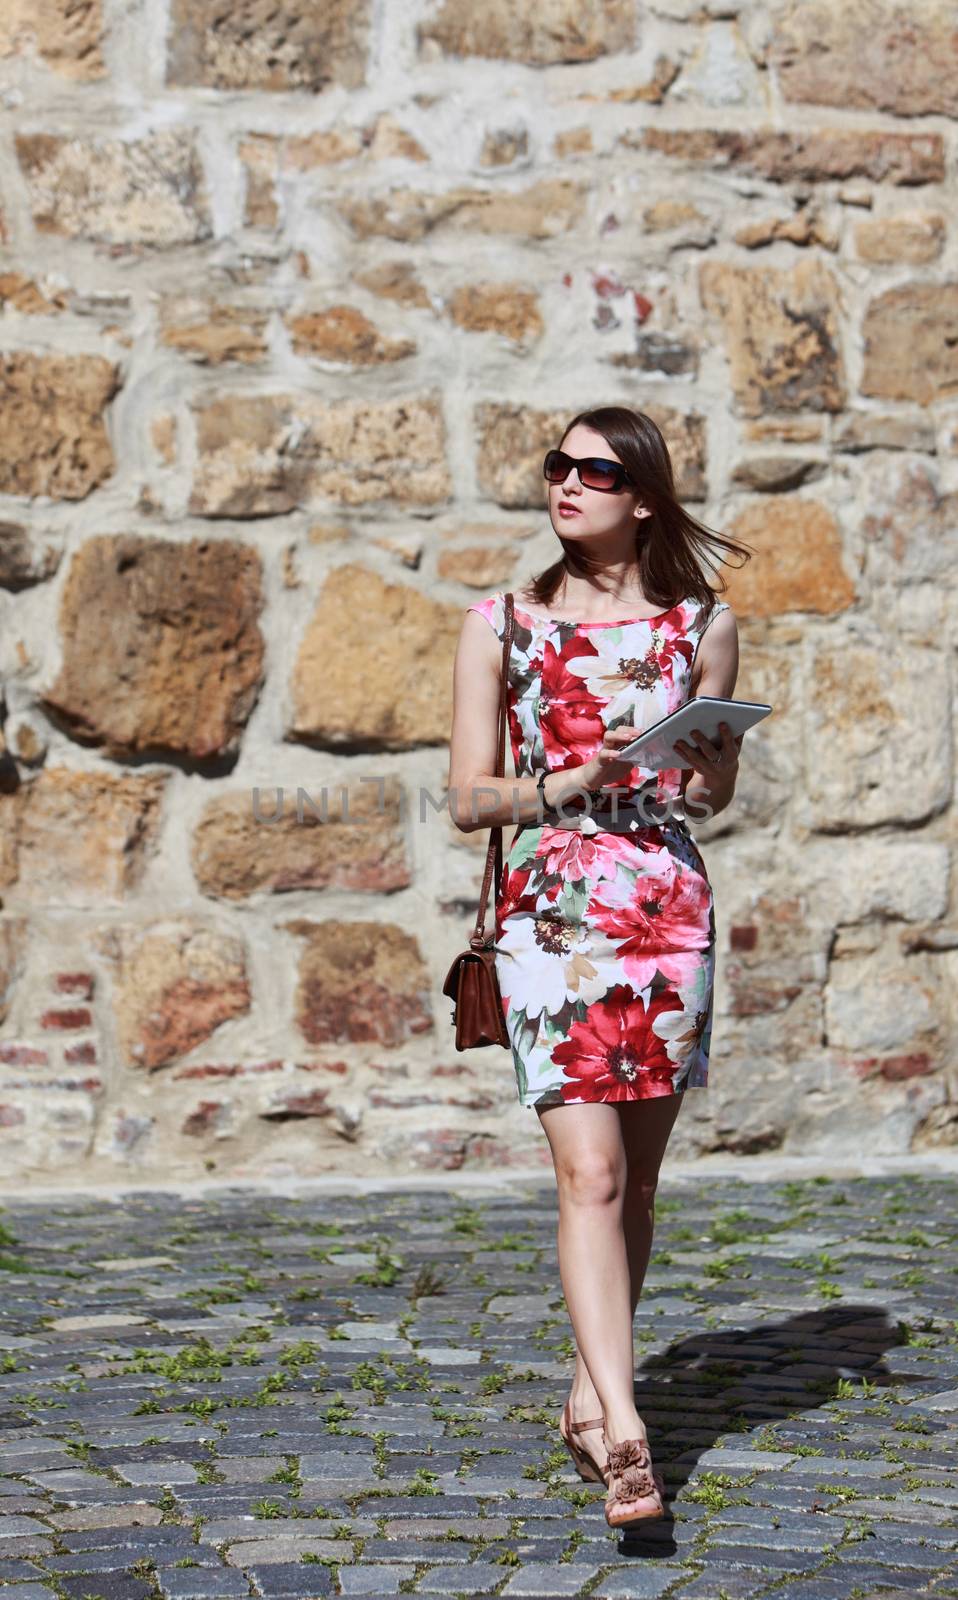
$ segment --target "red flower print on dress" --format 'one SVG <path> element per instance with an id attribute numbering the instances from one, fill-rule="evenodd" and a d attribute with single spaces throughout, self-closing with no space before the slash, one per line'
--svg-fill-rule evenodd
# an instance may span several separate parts
<path id="1" fill-rule="evenodd" d="M 518 765 L 523 738 L 523 731 L 514 705 L 509 705 L 508 713 L 509 736 L 514 762 Z"/>
<path id="2" fill-rule="evenodd" d="M 495 934 L 497 941 L 501 939 L 505 919 L 517 911 L 520 907 L 534 869 L 532 864 L 525 868 L 511 868 L 505 862 L 503 866 L 499 897 L 494 908 L 494 918 Z"/>
<path id="3" fill-rule="evenodd" d="M 663 669 L 663 675 L 673 676 L 676 658 L 680 659 L 690 669 L 694 656 L 694 646 L 683 630 L 683 619 L 680 607 L 674 609 L 657 621 L 653 636 L 657 649 L 657 658 Z"/>
<path id="4" fill-rule="evenodd" d="M 554 770 L 562 770 L 564 757 L 569 765 L 578 765 L 583 758 L 576 753 L 574 762 L 568 760 L 569 756 L 587 746 L 595 750 L 601 746 L 606 725 L 602 718 L 600 705 L 584 694 L 582 680 L 568 673 L 565 654 L 556 651 L 551 642 L 547 642 L 543 651 L 544 667 L 538 710 L 544 748 L 547 754 L 560 758 L 551 764 Z M 574 647 L 580 655 L 584 647 L 581 641 Z"/>
<path id="5" fill-rule="evenodd" d="M 536 853 L 536 860 L 547 877 L 556 876 L 566 882 L 586 881 L 591 885 L 608 876 L 614 876 L 616 864 L 620 860 L 630 867 L 634 860 L 634 845 L 628 837 L 607 832 L 591 835 L 572 830 L 562 833 L 557 830 L 545 833 Z"/>
<path id="6" fill-rule="evenodd" d="M 654 1000 L 647 1008 L 626 985 L 618 985 L 588 1010 L 586 1020 L 571 1023 L 568 1038 L 554 1047 L 550 1059 L 564 1069 L 563 1098 L 570 1101 L 605 1102 L 631 1101 L 672 1094 L 675 1069 L 663 1042 L 651 1031 L 650 1022 L 661 1012 L 676 1008 L 674 996 Z"/>
<path id="7" fill-rule="evenodd" d="M 657 973 L 680 987 L 691 981 L 701 962 L 697 953 L 710 946 L 711 889 L 707 881 L 691 870 L 679 867 L 667 849 L 646 852 L 647 869 L 631 884 L 626 880 L 612 879 L 598 885 L 587 909 L 591 922 L 616 942 L 616 953 L 626 976 L 644 991 Z"/>

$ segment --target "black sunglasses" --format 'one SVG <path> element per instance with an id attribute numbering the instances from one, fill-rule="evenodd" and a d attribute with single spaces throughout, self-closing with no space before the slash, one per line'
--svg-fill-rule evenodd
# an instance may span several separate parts
<path id="1" fill-rule="evenodd" d="M 604 492 L 618 492 L 631 480 L 623 465 L 603 458 L 593 457 L 578 459 L 573 458 L 561 450 L 548 450 L 544 460 L 544 477 L 551 483 L 563 483 L 574 466 L 577 470 L 582 486 Z"/>

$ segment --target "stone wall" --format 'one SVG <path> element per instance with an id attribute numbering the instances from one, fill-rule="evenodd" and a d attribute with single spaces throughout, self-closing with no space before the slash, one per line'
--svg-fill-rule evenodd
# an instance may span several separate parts
<path id="1" fill-rule="evenodd" d="M 747 737 L 732 807 L 697 832 L 716 890 L 719 950 L 711 1083 L 682 1109 L 674 1151 L 881 1153 L 955 1143 L 957 1130 L 951 701 L 958 467 L 958 252 L 955 229 L 956 33 L 946 0 L 721 0 L 420 0 L 376 7 L 354 0 L 8 0 L 0 19 L 0 677 L 4 693 L 0 820 L 0 1182 L 393 1171 L 548 1162 L 538 1118 L 517 1106 L 511 1060 L 499 1049 L 456 1055 L 441 980 L 470 927 L 486 844 L 419 800 L 445 792 L 453 651 L 467 603 L 539 570 L 559 552 L 545 509 L 540 457 L 578 408 L 618 400 L 652 413 L 671 443 L 681 495 L 697 517 L 752 544 L 752 563 L 727 577 L 743 650 L 737 694 L 771 700 L 776 714 Z"/>

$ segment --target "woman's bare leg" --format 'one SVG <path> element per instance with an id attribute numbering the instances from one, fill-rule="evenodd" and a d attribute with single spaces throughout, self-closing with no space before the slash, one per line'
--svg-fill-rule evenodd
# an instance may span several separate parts
<path id="1" fill-rule="evenodd" d="M 633 1318 L 643 1287 L 653 1241 L 655 1214 L 655 1195 L 665 1151 L 684 1098 L 683 1092 L 650 1100 L 621 1103 L 619 1107 L 627 1165 L 627 1182 L 623 1219 L 630 1274 L 630 1295 Z"/>
<path id="2" fill-rule="evenodd" d="M 625 1152 L 617 1116 L 611 1107 L 590 1107 L 562 1106 L 538 1113 L 550 1145 L 556 1174 L 559 1209 L 557 1235 L 560 1272 L 567 1303 L 569 1299 L 563 1272 L 563 1191 L 569 1175 L 569 1160 L 566 1153 L 570 1149 L 585 1157 L 588 1168 L 597 1168 L 604 1187 L 608 1168 L 626 1172 Z M 599 1419 L 603 1414 L 603 1404 L 586 1363 L 572 1316 L 576 1348 L 576 1358 L 570 1398 L 572 1421 Z M 577 1436 L 580 1442 L 601 1468 L 608 1454 L 602 1442 L 601 1428 Z M 581 1174 L 583 1182 L 588 1180 L 585 1163 Z M 588 1114 L 598 1110 L 597 1118 Z"/>
<path id="3" fill-rule="evenodd" d="M 560 1275 L 576 1338 L 577 1356 L 572 1395 L 572 1414 L 575 1421 L 605 1413 L 607 1441 L 647 1436 L 634 1404 L 633 1317 L 651 1248 L 654 1193 L 659 1168 L 682 1096 L 670 1096 L 639 1102 L 553 1107 L 539 1114 L 553 1154 L 559 1202 L 558 1239 Z M 607 1455 L 598 1429 L 579 1438 L 601 1466 Z"/>

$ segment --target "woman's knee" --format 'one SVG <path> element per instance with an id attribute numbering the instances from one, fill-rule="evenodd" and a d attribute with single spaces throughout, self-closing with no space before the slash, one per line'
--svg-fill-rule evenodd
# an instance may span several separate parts
<path id="1" fill-rule="evenodd" d="M 658 1171 L 650 1171 L 646 1163 L 640 1161 L 627 1164 L 627 1186 L 630 1197 L 649 1206 L 654 1203 L 659 1177 Z"/>
<path id="2" fill-rule="evenodd" d="M 556 1167 L 559 1201 L 579 1205 L 598 1205 L 611 1204 L 621 1199 L 627 1182 L 627 1173 L 624 1161 L 619 1157 L 599 1151 L 570 1152 Z"/>
<path id="3" fill-rule="evenodd" d="M 684 1098 L 682 1094 L 636 1103 L 623 1108 L 623 1138 L 628 1186 L 632 1194 L 642 1193 L 650 1202 L 654 1197 L 659 1179 L 660 1170 L 670 1135 Z"/>

